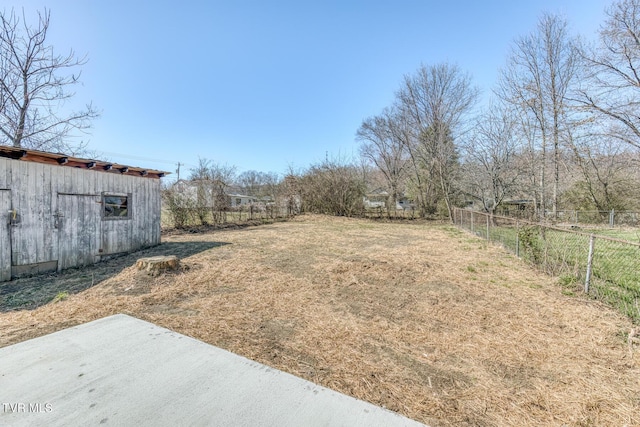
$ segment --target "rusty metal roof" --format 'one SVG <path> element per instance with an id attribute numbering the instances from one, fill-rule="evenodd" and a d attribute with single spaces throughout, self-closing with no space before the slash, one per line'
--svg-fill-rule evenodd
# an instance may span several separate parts
<path id="1" fill-rule="evenodd" d="M 124 165 L 116 163 L 90 159 L 79 158 L 60 153 L 53 153 L 14 147 L 4 146 L 0 146 L 0 157 L 8 158 L 16 160 L 68 167 L 92 170 L 105 173 L 115 173 L 123 175 L 134 176 L 159 179 L 169 174 L 169 172 Z"/>

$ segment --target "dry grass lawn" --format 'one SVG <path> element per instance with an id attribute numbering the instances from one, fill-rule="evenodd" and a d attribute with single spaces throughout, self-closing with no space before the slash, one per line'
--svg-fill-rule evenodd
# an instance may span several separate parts
<path id="1" fill-rule="evenodd" d="M 536 272 L 508 253 L 449 226 L 420 223 L 381 223 L 352 219 L 303 216 L 290 222 L 243 229 L 167 235 L 161 247 L 107 262 L 90 269 L 71 271 L 55 276 L 10 282 L 0 287 L 0 347 L 115 313 L 126 313 L 204 341 L 350 395 L 380 405 L 430 425 L 607 426 L 640 425 L 640 347 L 626 340 L 633 325 L 628 319 L 597 302 L 568 294 L 554 279 Z M 181 256 L 184 270 L 150 278 L 132 267 L 138 257 L 172 253 Z M 69 297 L 58 293 L 58 302 L 38 303 L 57 294 L 38 295 L 38 283 L 50 290 L 69 292 Z"/>

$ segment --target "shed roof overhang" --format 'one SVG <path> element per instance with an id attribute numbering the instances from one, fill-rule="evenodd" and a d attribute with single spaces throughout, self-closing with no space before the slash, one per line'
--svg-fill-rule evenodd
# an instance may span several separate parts
<path id="1" fill-rule="evenodd" d="M 169 174 L 169 172 L 130 166 L 116 163 L 74 157 L 59 153 L 53 153 L 6 146 L 0 146 L 0 157 L 9 158 L 16 160 L 47 164 L 73 168 L 87 169 L 107 173 L 115 173 L 123 175 L 134 176 L 159 179 Z"/>

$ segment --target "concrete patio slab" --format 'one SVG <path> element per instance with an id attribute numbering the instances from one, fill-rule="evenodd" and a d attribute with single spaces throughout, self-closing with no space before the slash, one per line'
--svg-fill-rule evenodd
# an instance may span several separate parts
<path id="1" fill-rule="evenodd" d="M 0 349 L 0 426 L 86 426 L 91 425 L 136 426 L 418 426 L 422 424 L 366 402 L 356 399 L 150 323 L 119 314 Z"/>

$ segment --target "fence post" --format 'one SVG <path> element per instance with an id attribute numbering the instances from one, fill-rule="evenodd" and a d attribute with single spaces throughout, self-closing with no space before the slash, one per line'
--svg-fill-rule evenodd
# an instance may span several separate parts
<path id="1" fill-rule="evenodd" d="M 614 219 L 615 217 L 615 211 L 613 208 L 610 212 L 609 219 L 609 224 L 611 228 L 613 228 L 615 223 Z"/>
<path id="2" fill-rule="evenodd" d="M 490 216 L 488 213 L 486 216 L 486 236 L 487 234 L 486 240 L 489 241 L 490 241 Z"/>
<path id="3" fill-rule="evenodd" d="M 474 212 L 472 209 L 471 214 L 471 232 L 473 233 L 475 232 L 474 227 Z"/>
<path id="4" fill-rule="evenodd" d="M 587 264 L 587 268 L 585 282 L 585 293 L 589 293 L 592 270 L 593 256 L 594 253 L 595 235 L 591 233 L 589 243 L 589 248 Z"/>
<path id="5" fill-rule="evenodd" d="M 516 237 L 515 252 L 517 257 L 519 258 L 519 222 L 520 221 L 516 220 Z"/>

